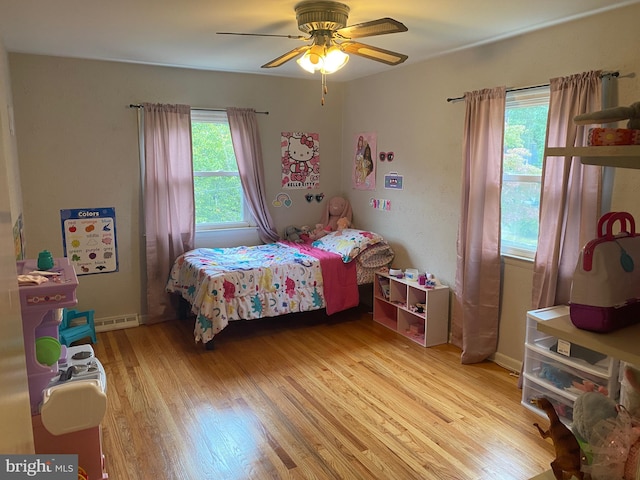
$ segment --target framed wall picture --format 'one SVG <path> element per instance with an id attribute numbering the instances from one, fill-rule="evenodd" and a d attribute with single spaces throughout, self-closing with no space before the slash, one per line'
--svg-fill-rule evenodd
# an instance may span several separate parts
<path id="1" fill-rule="evenodd" d="M 392 189 L 403 190 L 403 176 L 396 173 L 398 172 L 390 172 L 384 176 L 384 189 Z"/>

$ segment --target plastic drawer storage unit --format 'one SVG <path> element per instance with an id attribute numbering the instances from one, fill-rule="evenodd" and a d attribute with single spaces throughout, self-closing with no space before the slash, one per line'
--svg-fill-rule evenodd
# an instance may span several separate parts
<path id="1" fill-rule="evenodd" d="M 416 281 L 396 278 L 376 271 L 374 285 L 374 299 L 373 320 L 391 329 L 417 343 L 425 347 L 447 343 L 448 336 L 449 290 L 448 286 L 438 285 L 432 288 L 421 285 Z"/>
<path id="2" fill-rule="evenodd" d="M 611 357 L 570 342 L 545 334 L 537 329 L 538 323 L 564 316 L 569 314 L 569 306 L 557 306 L 527 312 L 527 325 L 524 362 L 522 404 L 537 413 L 546 418 L 546 414 L 530 404 L 532 398 L 543 396 L 548 398 L 554 406 L 563 423 L 570 425 L 573 419 L 573 405 L 578 396 L 587 391 L 598 391 L 616 400 L 619 392 L 619 361 Z"/>

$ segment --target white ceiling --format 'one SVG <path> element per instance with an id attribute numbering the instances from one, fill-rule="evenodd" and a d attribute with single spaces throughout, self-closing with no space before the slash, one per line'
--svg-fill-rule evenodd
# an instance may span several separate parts
<path id="1" fill-rule="evenodd" d="M 304 43 L 297 39 L 216 35 L 219 31 L 292 35 L 299 35 L 294 9 L 298 0 L 113 0 L 0 0 L 0 34 L 7 50 L 13 52 L 108 60 L 223 71 L 258 73 L 302 78 L 310 76 L 293 61 L 274 69 L 261 69 L 259 66 Z M 408 27 L 408 32 L 358 39 L 362 42 L 409 55 L 406 65 L 456 50 L 501 39 L 606 10 L 640 2 L 635 0 L 345 0 L 351 9 L 348 25 L 391 16 Z M 332 76 L 333 80 L 346 81 L 396 68 L 352 55 L 346 67 Z"/>

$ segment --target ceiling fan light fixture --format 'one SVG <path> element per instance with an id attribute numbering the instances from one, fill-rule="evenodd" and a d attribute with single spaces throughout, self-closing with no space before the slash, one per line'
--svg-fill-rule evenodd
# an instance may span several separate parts
<path id="1" fill-rule="evenodd" d="M 336 72 L 346 65 L 349 59 L 349 55 L 342 51 L 339 46 L 335 45 L 327 50 L 324 60 L 323 64 L 322 73 L 329 74 Z"/>
<path id="2" fill-rule="evenodd" d="M 324 47 L 319 45 L 314 45 L 308 50 L 307 50 L 303 56 L 297 60 L 297 63 L 305 70 L 312 74 L 316 71 L 321 70 L 323 67 L 325 51 Z"/>
<path id="3" fill-rule="evenodd" d="M 297 60 L 300 67 L 312 74 L 318 71 L 324 74 L 331 74 L 341 69 L 349 61 L 349 55 L 342 51 L 338 45 L 333 45 L 327 49 L 323 46 L 317 45 L 313 45 L 302 57 Z"/>

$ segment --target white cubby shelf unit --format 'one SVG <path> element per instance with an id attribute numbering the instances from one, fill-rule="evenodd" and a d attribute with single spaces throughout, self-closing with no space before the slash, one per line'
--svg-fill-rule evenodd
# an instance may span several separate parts
<path id="1" fill-rule="evenodd" d="M 424 286 L 415 281 L 393 277 L 385 273 L 377 272 L 375 276 L 374 287 L 374 309 L 373 318 L 375 322 L 379 323 L 422 346 L 427 347 L 447 343 L 448 339 L 449 305 L 449 287 L 442 285 L 431 287 Z M 420 312 L 419 306 L 423 306 Z"/>

